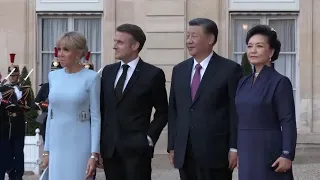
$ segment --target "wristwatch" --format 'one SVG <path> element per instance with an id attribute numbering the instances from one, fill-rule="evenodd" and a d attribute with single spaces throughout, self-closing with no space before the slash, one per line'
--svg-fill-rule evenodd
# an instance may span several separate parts
<path id="1" fill-rule="evenodd" d="M 99 159 L 93 155 L 91 155 L 90 158 L 95 160 L 96 161 L 100 160 Z"/>
<path id="2" fill-rule="evenodd" d="M 282 150 L 282 155 L 281 156 L 288 159 L 292 159 L 289 157 L 291 157 L 291 153 L 289 151 L 285 150 L 283 152 Z"/>
<path id="3" fill-rule="evenodd" d="M 287 156 L 291 153 L 290 152 L 285 150 L 286 151 L 281 152 L 285 155 Z"/>

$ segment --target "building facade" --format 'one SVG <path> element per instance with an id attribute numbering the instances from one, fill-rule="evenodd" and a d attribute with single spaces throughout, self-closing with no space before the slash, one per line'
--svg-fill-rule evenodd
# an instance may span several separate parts
<path id="1" fill-rule="evenodd" d="M 300 143 L 320 143 L 320 71 L 316 71 L 320 63 L 320 50 L 320 21 L 315 21 L 320 12 L 315 10 L 320 7 L 320 0 L 173 0 L 1 0 L 0 5 L 0 21 L 1 25 L 0 38 L 0 72 L 5 75 L 9 61 L 9 53 L 16 53 L 16 63 L 29 69 L 34 69 L 31 79 L 33 83 L 34 89 L 38 90 L 38 84 L 46 82 L 56 41 L 63 32 L 75 30 L 83 33 L 87 38 L 92 60 L 98 70 L 105 65 L 115 62 L 113 51 L 113 36 L 118 25 L 125 23 L 133 23 L 139 25 L 145 32 L 147 36 L 147 41 L 141 55 L 142 59 L 163 69 L 166 75 L 168 92 L 170 86 L 171 72 L 174 65 L 189 57 L 185 44 L 185 32 L 189 20 L 198 17 L 205 17 L 214 20 L 219 28 L 218 42 L 214 49 L 217 53 L 240 63 L 242 55 L 246 49 L 245 36 L 248 29 L 257 24 L 268 24 L 275 29 L 282 44 L 280 57 L 275 64 L 275 68 L 281 73 L 289 77 L 292 83 L 295 97 L 298 129 Z M 159 143 L 166 145 L 166 131 L 165 129 Z"/>

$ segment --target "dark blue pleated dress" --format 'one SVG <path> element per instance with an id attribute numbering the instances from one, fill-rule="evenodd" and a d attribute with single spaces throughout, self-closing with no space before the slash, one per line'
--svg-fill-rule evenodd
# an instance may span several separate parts
<path id="1" fill-rule="evenodd" d="M 238 146 L 239 164 L 238 168 L 239 172 L 239 180 L 294 180 L 292 170 L 285 173 L 277 173 L 272 170 L 271 165 L 277 158 L 281 156 L 289 159 L 294 160 L 297 135 L 294 100 L 292 86 L 290 80 L 286 77 L 277 72 L 274 68 L 265 65 L 253 84 L 254 72 L 252 75 L 242 78 L 239 83 L 236 95 L 235 102 L 239 120 L 238 125 Z"/>

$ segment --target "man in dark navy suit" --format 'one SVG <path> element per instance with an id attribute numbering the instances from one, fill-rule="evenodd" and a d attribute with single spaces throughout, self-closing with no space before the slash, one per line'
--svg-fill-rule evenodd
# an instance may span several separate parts
<path id="1" fill-rule="evenodd" d="M 187 47 L 189 52 L 192 57 L 176 65 L 173 70 L 172 77 L 169 104 L 168 143 L 169 160 L 174 167 L 179 169 L 181 180 L 232 180 L 232 170 L 237 166 L 237 118 L 234 101 L 237 84 L 242 75 L 241 67 L 236 63 L 220 56 L 213 51 L 213 46 L 216 44 L 218 36 L 218 29 L 216 23 L 211 20 L 203 18 L 197 18 L 190 21 L 187 33 Z"/>

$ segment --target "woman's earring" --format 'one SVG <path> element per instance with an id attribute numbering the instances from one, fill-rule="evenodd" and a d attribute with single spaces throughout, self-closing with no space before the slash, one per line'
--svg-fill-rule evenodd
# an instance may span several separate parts
<path id="1" fill-rule="evenodd" d="M 272 61 L 270 57 L 269 59 L 270 63 Z"/>

